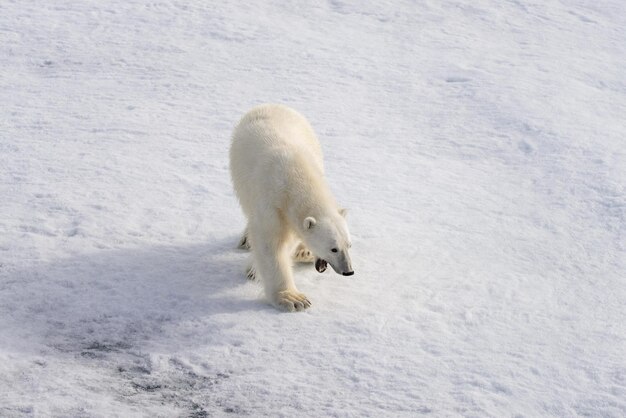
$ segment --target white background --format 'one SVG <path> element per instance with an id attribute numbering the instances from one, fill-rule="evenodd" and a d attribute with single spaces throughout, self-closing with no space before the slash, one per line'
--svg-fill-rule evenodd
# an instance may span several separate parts
<path id="1" fill-rule="evenodd" d="M 293 2 L 124 1 L 1 1 L 0 6 L 0 416 L 126 417 L 133 416 L 458 416 L 626 416 L 626 126 L 626 7 L 622 1 L 551 1 Z M 241 114 L 263 101 L 291 105 L 309 118 L 323 145 L 329 181 L 338 201 L 349 209 L 355 275 L 348 278 L 304 266 L 296 268 L 296 283 L 314 304 L 306 313 L 284 314 L 265 303 L 259 286 L 244 279 L 245 254 L 234 249 L 245 223 L 229 183 L 228 160 L 229 135 Z"/>

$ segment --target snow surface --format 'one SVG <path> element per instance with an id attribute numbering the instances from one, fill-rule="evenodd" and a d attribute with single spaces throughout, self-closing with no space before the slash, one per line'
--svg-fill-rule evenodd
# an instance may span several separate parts
<path id="1" fill-rule="evenodd" d="M 621 1 L 513 1 L 331 2 L 25 1 L 0 2 L 0 417 L 260 416 L 518 416 L 626 416 L 626 4 Z M 245 253 L 233 249 L 245 223 L 230 185 L 227 156 L 231 130 L 244 111 L 261 102 L 287 103 L 311 119 L 324 148 L 328 178 L 339 201 L 349 208 L 356 275 L 349 278 L 315 272 L 311 265 L 297 268 L 297 284 L 314 304 L 305 314 L 281 314 L 262 300 L 261 287 L 244 279 Z"/>

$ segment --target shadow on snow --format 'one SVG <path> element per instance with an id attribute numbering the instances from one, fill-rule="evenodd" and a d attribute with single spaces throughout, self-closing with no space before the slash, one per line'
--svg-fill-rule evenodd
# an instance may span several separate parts
<path id="1" fill-rule="evenodd" d="M 0 329 L 7 333 L 3 345 L 22 351 L 42 345 L 66 352 L 79 352 L 84 356 L 94 356 L 100 353 L 138 348 L 150 341 L 167 342 L 169 329 L 185 327 L 185 323 L 197 326 L 198 344 L 212 344 L 221 332 L 209 317 L 219 314 L 235 314 L 242 311 L 272 310 L 258 296 L 261 291 L 241 292 L 235 290 L 245 284 L 243 255 L 233 248 L 237 238 L 231 238 L 203 245 L 175 247 L 164 246 L 135 250 L 108 250 L 33 266 L 30 270 L 0 271 Z M 186 342 L 195 340 L 189 337 Z"/>

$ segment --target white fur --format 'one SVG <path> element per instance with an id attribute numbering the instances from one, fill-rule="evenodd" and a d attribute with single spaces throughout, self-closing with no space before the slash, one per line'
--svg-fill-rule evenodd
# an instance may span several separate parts
<path id="1" fill-rule="evenodd" d="M 301 241 L 317 257 L 328 261 L 338 274 L 352 271 L 348 251 L 350 240 L 346 222 L 325 180 L 322 151 L 313 129 L 304 117 L 294 110 L 282 105 L 269 104 L 255 107 L 245 115 L 234 130 L 230 152 L 230 168 L 235 191 L 248 222 L 247 232 L 253 255 L 254 269 L 264 284 L 266 295 L 275 306 L 290 310 L 303 310 L 311 304 L 304 295 L 298 292 L 293 279 L 292 266 L 292 256 L 296 247 L 302 249 Z M 338 252 L 330 252 L 333 247 Z"/>

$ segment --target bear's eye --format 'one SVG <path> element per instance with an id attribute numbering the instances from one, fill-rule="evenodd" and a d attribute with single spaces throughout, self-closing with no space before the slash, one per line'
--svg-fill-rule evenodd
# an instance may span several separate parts
<path id="1" fill-rule="evenodd" d="M 333 248 L 332 247 L 331 252 L 336 253 L 338 252 L 338 249 L 337 248 Z"/>

